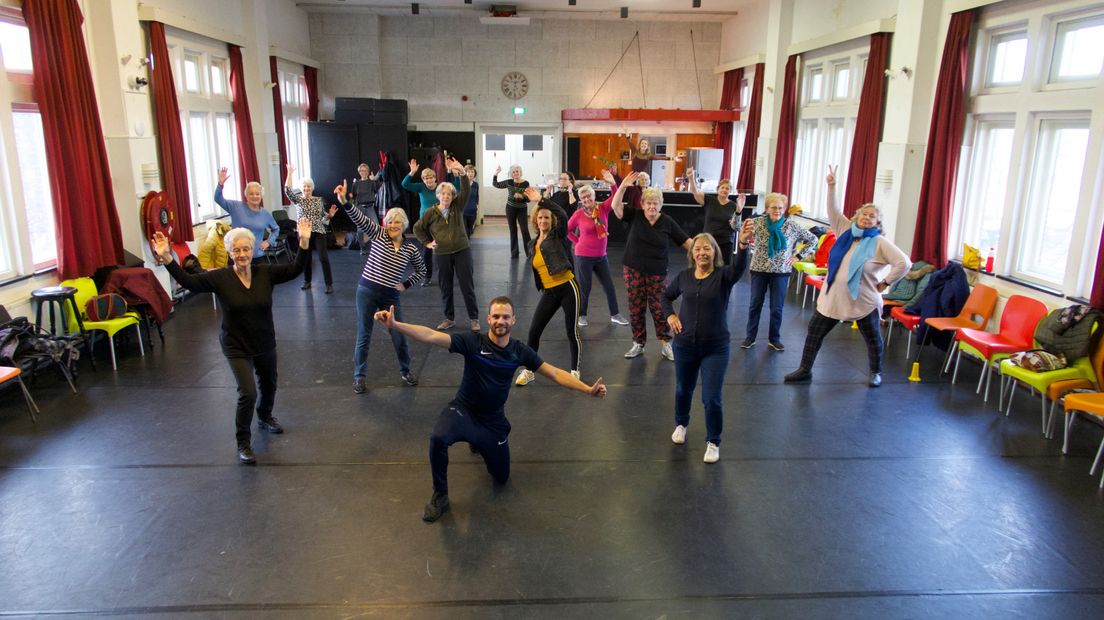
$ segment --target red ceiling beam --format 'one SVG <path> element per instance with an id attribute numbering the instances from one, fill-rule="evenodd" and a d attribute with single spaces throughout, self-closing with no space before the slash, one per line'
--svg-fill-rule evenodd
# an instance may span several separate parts
<path id="1" fill-rule="evenodd" d="M 739 111 L 715 110 L 644 109 L 598 109 L 585 108 L 581 109 L 562 109 L 561 119 L 565 121 L 661 121 L 705 122 L 731 122 L 740 120 Z"/>

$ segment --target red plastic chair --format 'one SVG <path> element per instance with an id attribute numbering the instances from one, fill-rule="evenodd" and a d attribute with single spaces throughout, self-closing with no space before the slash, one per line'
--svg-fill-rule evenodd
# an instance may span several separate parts
<path id="1" fill-rule="evenodd" d="M 963 351 L 983 361 L 983 371 L 979 379 L 976 392 L 980 394 L 983 382 L 985 386 L 984 402 L 987 402 L 989 388 L 993 367 L 994 356 L 999 355 L 1003 358 L 1012 353 L 1033 349 L 1033 335 L 1038 324 L 1047 314 L 1048 308 L 1040 301 L 1022 295 L 1013 295 L 1008 300 L 1001 317 L 999 333 L 991 333 L 980 329 L 966 328 L 959 329 L 956 333 L 955 344 L 957 352 L 952 384 L 956 381 Z"/>
<path id="2" fill-rule="evenodd" d="M 914 315 L 906 313 L 903 306 L 893 306 L 890 312 L 890 320 L 886 338 L 886 345 L 887 349 L 892 335 L 894 323 L 899 323 L 909 332 L 907 341 L 906 358 L 910 357 L 912 336 L 919 325 L 921 321 L 920 315 Z"/>
<path id="3" fill-rule="evenodd" d="M 810 275 L 805 275 L 805 282 L 806 286 L 802 301 L 802 308 L 804 309 L 806 305 L 806 300 L 808 295 L 809 287 L 821 292 L 826 276 Z M 814 291 L 813 301 L 815 305 L 816 294 Z"/>

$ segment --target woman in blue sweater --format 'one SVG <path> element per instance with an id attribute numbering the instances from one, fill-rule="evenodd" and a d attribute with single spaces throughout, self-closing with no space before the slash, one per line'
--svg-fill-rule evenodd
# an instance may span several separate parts
<path id="1" fill-rule="evenodd" d="M 747 244 L 752 234 L 752 223 L 749 219 L 741 228 L 738 241 L 739 250 L 730 265 L 725 266 L 716 240 L 707 232 L 694 237 L 688 254 L 691 267 L 684 270 L 669 282 L 661 299 L 663 311 L 674 334 L 673 345 L 676 379 L 675 402 L 675 429 L 671 437 L 673 444 L 685 444 L 690 409 L 698 375 L 702 377 L 702 398 L 705 410 L 707 443 L 704 462 L 715 463 L 719 458 L 719 444 L 723 425 L 722 396 L 723 379 L 728 365 L 730 336 L 726 318 L 731 290 L 743 274 L 747 264 Z M 673 302 L 681 296 L 682 302 L 679 311 L 675 314 Z"/>
<path id="2" fill-rule="evenodd" d="M 231 216 L 231 228 L 246 228 L 254 235 L 255 241 L 253 258 L 254 262 L 263 257 L 272 240 L 276 239 L 280 231 L 272 213 L 262 206 L 263 189 L 259 182 L 251 181 L 244 187 L 244 201 L 226 199 L 223 195 L 223 186 L 230 175 L 226 166 L 218 170 L 218 182 L 214 194 L 214 201 Z M 268 231 L 267 240 L 265 235 Z"/>

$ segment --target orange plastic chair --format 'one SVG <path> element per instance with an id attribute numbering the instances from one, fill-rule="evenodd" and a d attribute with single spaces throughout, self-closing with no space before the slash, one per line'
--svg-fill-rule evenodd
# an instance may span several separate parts
<path id="1" fill-rule="evenodd" d="M 1062 450 L 1064 454 L 1068 452 L 1068 443 L 1072 425 L 1078 413 L 1104 419 L 1104 390 L 1104 365 L 1104 337 L 1098 333 L 1096 345 L 1092 354 L 1092 362 L 1096 380 L 1095 389 L 1099 391 L 1088 393 L 1067 393 L 1064 397 L 1065 423 L 1063 446 Z M 1104 454 L 1104 439 L 1103 437 L 1090 470 L 1090 475 L 1094 475 Z M 1104 476 L 1102 476 L 1100 488 L 1104 488 Z"/>
<path id="2" fill-rule="evenodd" d="M 998 298 L 998 294 L 996 290 L 986 285 L 978 284 L 972 290 L 961 311 L 956 317 L 931 317 L 924 321 L 931 329 L 956 332 L 961 329 L 966 328 L 984 330 L 995 309 Z M 940 373 L 945 373 L 949 368 L 953 347 L 949 347 Z M 921 342 L 915 361 L 919 363 L 923 348 L 930 334 L 930 329 Z"/>
<path id="3" fill-rule="evenodd" d="M 1014 295 L 1009 298 L 1001 317 L 999 333 L 994 334 L 983 330 L 968 328 L 959 329 L 956 333 L 955 346 L 957 353 L 954 371 L 951 384 L 955 384 L 963 352 L 983 360 L 983 369 L 975 393 L 980 393 L 984 382 L 985 390 L 983 402 L 987 402 L 994 361 L 1006 357 L 1012 353 L 1033 349 L 1033 336 L 1038 323 L 1046 316 L 1048 309 L 1045 304 L 1032 298 L 1020 295 Z"/>
<path id="4" fill-rule="evenodd" d="M 37 423 L 36 414 L 39 410 L 33 398 L 23 382 L 21 376 L 22 372 L 21 368 L 13 367 L 0 366 L 0 386 L 13 380 L 17 382 L 21 389 L 29 412 L 33 423 Z"/>

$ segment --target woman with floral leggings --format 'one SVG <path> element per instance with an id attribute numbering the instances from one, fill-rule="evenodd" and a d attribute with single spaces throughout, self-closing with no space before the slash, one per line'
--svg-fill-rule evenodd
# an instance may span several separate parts
<path id="1" fill-rule="evenodd" d="M 666 285 L 669 241 L 689 250 L 691 242 L 689 237 L 671 217 L 661 213 L 663 192 L 655 188 L 645 188 L 642 195 L 641 208 L 625 206 L 621 196 L 616 196 L 612 205 L 614 214 L 629 226 L 623 261 L 623 271 L 628 295 L 633 344 L 624 357 L 633 358 L 643 354 L 646 338 L 646 311 L 651 313 L 657 338 L 662 344 L 661 355 L 671 361 L 675 358 L 670 343 L 670 329 L 660 305 L 660 300 Z M 622 185 L 631 186 L 639 175 L 634 172 L 626 176 Z"/>

